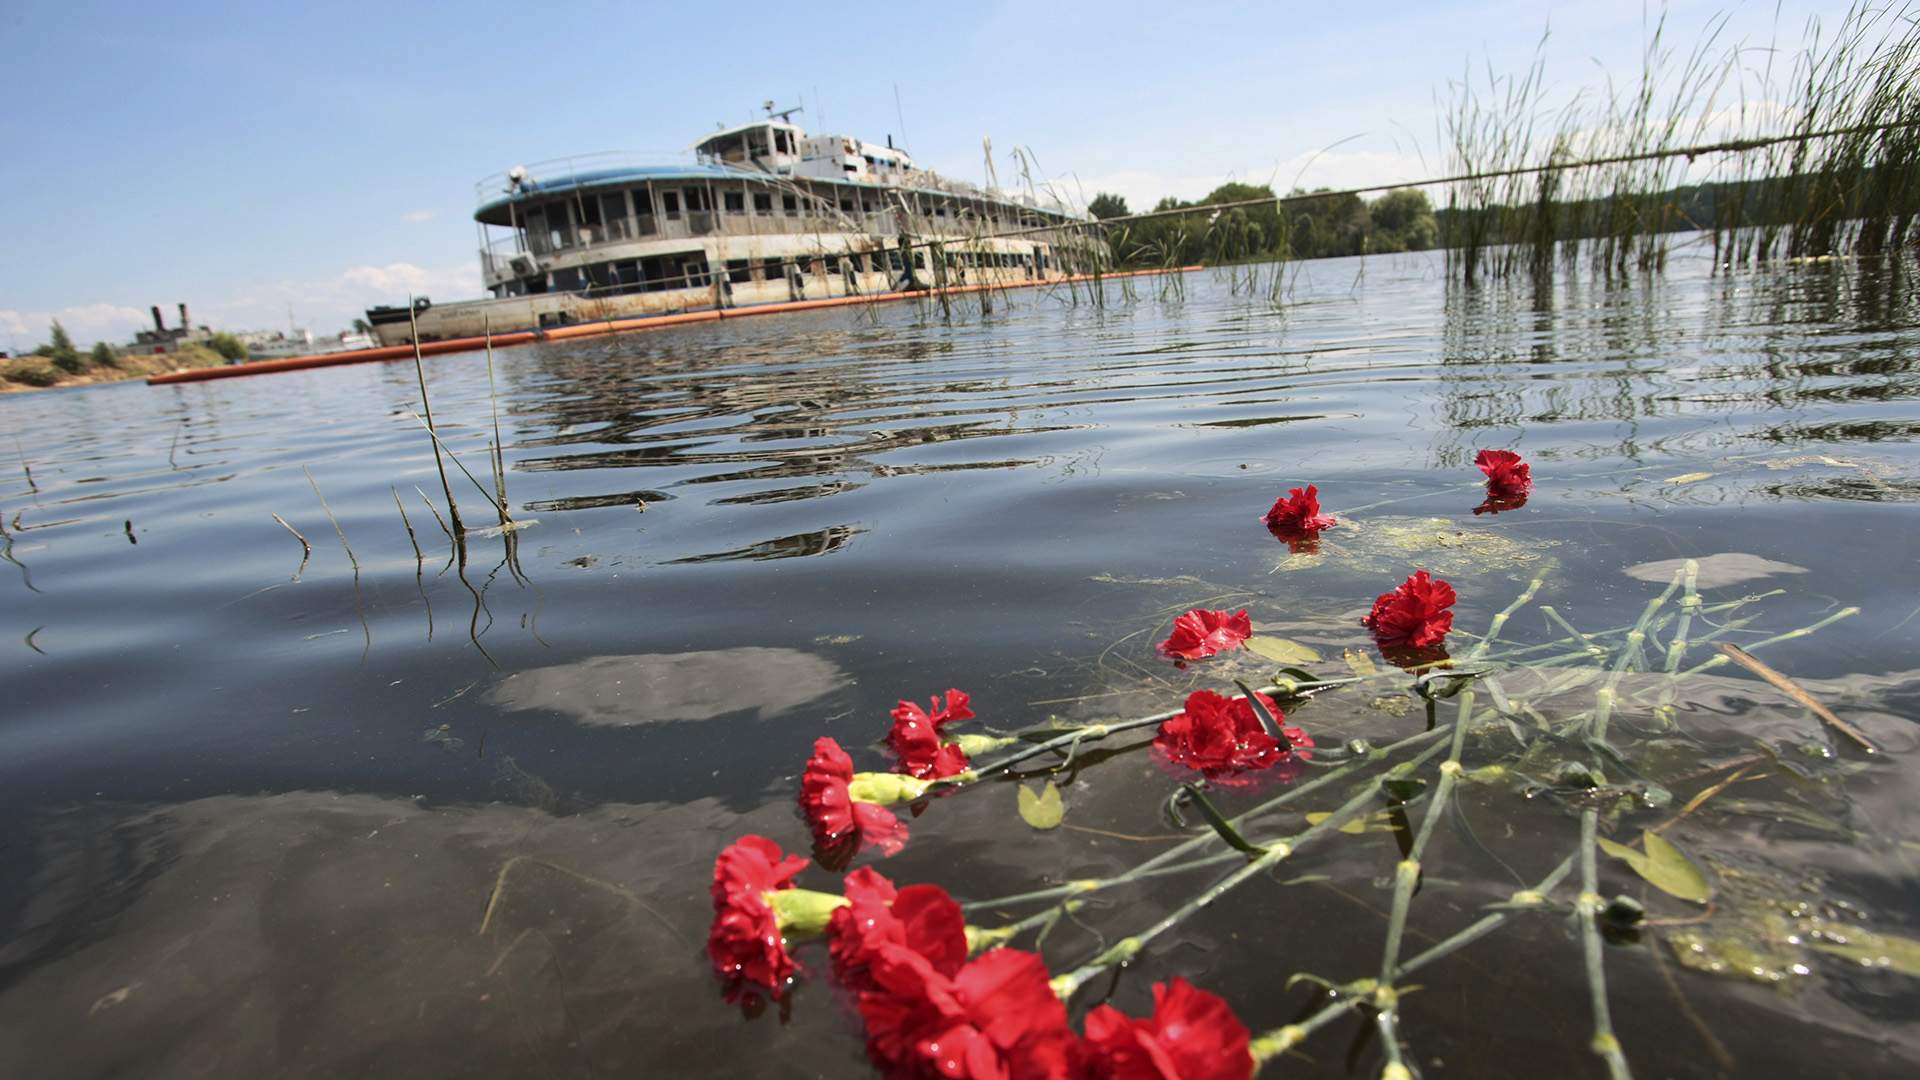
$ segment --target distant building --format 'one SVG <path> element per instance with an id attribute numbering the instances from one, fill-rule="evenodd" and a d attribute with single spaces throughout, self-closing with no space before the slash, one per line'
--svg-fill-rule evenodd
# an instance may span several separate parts
<path id="1" fill-rule="evenodd" d="M 204 326 L 194 328 L 191 324 L 187 305 L 181 302 L 178 306 L 180 327 L 169 328 L 165 325 L 160 307 L 156 305 L 150 308 L 155 329 L 138 331 L 133 344 L 128 351 L 147 354 L 164 354 L 178 351 L 183 344 L 203 342 L 212 336 L 211 330 Z"/>

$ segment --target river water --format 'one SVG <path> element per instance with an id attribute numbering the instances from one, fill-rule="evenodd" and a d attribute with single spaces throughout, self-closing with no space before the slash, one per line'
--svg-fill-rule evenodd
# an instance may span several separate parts
<path id="1" fill-rule="evenodd" d="M 1613 1026 L 1642 1076 L 1908 1073 L 1920 1060 L 1920 959 L 1920 801 L 1912 797 L 1920 704 L 1920 313 L 1910 269 L 1840 262 L 1723 275 L 1685 250 L 1656 279 L 1457 289 L 1427 255 L 1312 262 L 1251 284 L 1215 271 L 1086 291 L 799 314 L 499 351 L 494 370 L 515 541 L 477 534 L 458 561 L 428 505 L 443 502 L 412 365 L 378 364 L 164 387 L 128 384 L 0 398 L 0 701 L 0 1076 L 858 1075 L 866 1068 L 857 1020 L 814 945 L 799 951 L 808 976 L 783 1005 L 748 1016 L 724 1002 L 703 958 L 713 854 L 749 831 L 805 851 L 794 791 L 813 739 L 831 734 L 871 769 L 894 701 L 965 688 L 986 729 L 1148 714 L 1275 666 L 1247 655 L 1177 670 L 1152 649 L 1180 610 L 1248 607 L 1259 632 L 1310 650 L 1316 675 L 1381 661 L 1358 622 L 1374 596 L 1424 566 L 1458 589 L 1456 654 L 1537 576 L 1540 594 L 1503 628 L 1512 648 L 1570 640 L 1538 603 L 1609 648 L 1691 557 L 1717 640 L 1747 644 L 1880 746 L 1866 756 L 1794 700 L 1730 663 L 1678 680 L 1663 674 L 1678 598 L 1662 606 L 1645 668 L 1626 671 L 1614 734 L 1644 800 L 1611 805 L 1602 829 L 1623 843 L 1659 826 L 1713 883 L 1711 909 L 1667 896 L 1603 854 L 1598 891 L 1639 898 L 1653 923 L 1605 947 Z M 1082 992 L 1143 1012 L 1152 982 L 1177 973 L 1226 996 L 1255 1033 L 1303 1019 L 1327 999 L 1293 973 L 1342 982 L 1377 974 L 1402 833 L 1389 815 L 1311 846 L 1154 943 L 1133 970 Z M 1598 654 L 1502 675 L 1507 713 L 1469 742 L 1467 766 L 1504 761 L 1509 772 L 1470 783 L 1437 826 L 1409 926 L 1409 954 L 1451 935 L 1575 850 L 1580 802 L 1542 783 L 1558 745 L 1531 729 L 1592 708 Z M 1137 739 L 1121 738 L 1063 773 L 1064 825 L 1041 832 L 1022 822 L 1010 782 L 935 800 L 883 872 L 978 899 L 1125 870 L 1179 837 L 1161 805 L 1177 783 Z M 1599 1074 L 1579 928 L 1564 909 L 1526 913 L 1420 973 L 1399 1017 L 1409 1062 L 1426 1075 Z M 1426 720 L 1405 676 L 1381 676 L 1290 711 L 1323 748 L 1418 733 Z M 1062 971 L 1207 885 L 1206 870 L 1095 896 L 1043 946 Z M 493 421 L 485 360 L 465 354 L 425 363 L 440 435 L 484 486 Z M 1350 1016 L 1315 1034 L 1269 1073 L 1376 1075 L 1384 1057 L 1373 1025 Z M 1310 481 L 1341 521 L 1314 553 L 1292 553 L 1256 520 L 1277 495 Z M 1531 460 L 1536 489 L 1523 508 L 1483 515 L 1475 451 L 1514 448 Z M 1343 788 L 1258 822 L 1260 836 L 1295 834 Z M 468 526 L 493 524 L 476 484 L 448 465 Z M 990 926 L 1032 907 L 971 911 Z M 1229 811 L 1273 795 L 1221 792 Z"/>

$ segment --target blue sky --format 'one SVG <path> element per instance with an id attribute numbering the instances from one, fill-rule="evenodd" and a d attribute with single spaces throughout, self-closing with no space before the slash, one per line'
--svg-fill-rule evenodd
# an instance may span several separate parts
<path id="1" fill-rule="evenodd" d="M 57 315 L 81 341 L 126 339 L 152 304 L 190 303 L 198 320 L 233 329 L 286 325 L 287 308 L 316 333 L 341 329 L 366 303 L 402 301 L 409 290 L 447 299 L 480 293 L 471 213 L 475 180 L 519 163 L 605 149 L 677 151 L 719 122 L 745 120 L 765 97 L 806 108 L 796 119 L 811 130 L 901 139 L 923 164 L 966 179 L 983 179 L 981 137 L 990 135 L 1003 178 L 1012 147 L 1029 147 L 1048 176 L 1070 191 L 1118 190 L 1141 210 L 1163 193 L 1193 198 L 1226 179 L 1336 185 L 1418 178 L 1435 156 L 1435 97 L 1470 64 L 1509 72 L 1526 66 L 1547 29 L 1548 72 L 1561 92 L 1637 71 L 1649 13 L 1634 2 L 1127 3 L 823 4 L 150 4 L 0 0 L 0 44 L 8 88 L 0 139 L 9 196 L 0 212 L 0 347 L 30 348 Z M 1724 39 L 1763 45 L 1774 35 L 1775 4 L 1676 1 L 1667 5 L 1670 39 L 1689 44 L 1717 13 L 1732 14 Z M 1809 14 L 1837 24 L 1847 2 L 1782 2 L 1780 42 L 1797 45 Z"/>

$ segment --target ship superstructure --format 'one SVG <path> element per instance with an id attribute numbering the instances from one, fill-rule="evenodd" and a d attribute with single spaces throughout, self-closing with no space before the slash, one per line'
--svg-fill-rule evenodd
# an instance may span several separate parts
<path id="1" fill-rule="evenodd" d="M 1013 284 L 1057 279 L 1086 265 L 1097 240 L 1073 225 L 1086 219 L 1054 200 L 973 187 L 919 168 L 904 149 L 839 135 L 812 135 L 769 107 L 766 118 L 717 131 L 697 141 L 683 161 L 663 163 L 604 153 L 513 168 L 476 184 L 482 280 L 489 299 L 375 308 L 367 313 L 382 344 L 403 344 L 414 321 L 422 341 L 673 312 L 971 284 Z"/>

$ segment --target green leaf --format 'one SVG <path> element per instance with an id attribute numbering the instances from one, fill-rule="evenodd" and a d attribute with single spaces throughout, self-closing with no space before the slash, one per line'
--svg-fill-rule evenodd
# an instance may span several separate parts
<path id="1" fill-rule="evenodd" d="M 1244 644 L 1246 648 L 1258 655 L 1281 664 L 1293 665 L 1318 662 L 1321 658 L 1314 650 L 1287 639 L 1263 636 L 1255 636 L 1247 639 Z"/>
<path id="2" fill-rule="evenodd" d="M 1235 684 L 1242 692 L 1244 697 L 1262 728 L 1268 735 L 1277 741 L 1282 748 L 1291 749 L 1291 742 L 1282 729 L 1278 719 L 1261 700 L 1260 696 L 1243 681 L 1235 679 Z"/>
<path id="3" fill-rule="evenodd" d="M 1017 785 L 1018 799 L 1018 811 L 1023 820 L 1032 827 L 1039 830 L 1048 830 L 1060 826 L 1064 813 L 1064 808 L 1058 788 L 1047 782 L 1039 795 L 1024 785 Z"/>
<path id="4" fill-rule="evenodd" d="M 1343 658 L 1348 668 L 1354 675 L 1365 678 L 1375 676 L 1378 672 L 1378 666 L 1365 654 L 1347 648 L 1343 653 Z"/>
<path id="5" fill-rule="evenodd" d="M 1855 927 L 1822 922 L 1818 934 L 1809 942 L 1815 950 L 1852 960 L 1870 968 L 1882 968 L 1909 976 L 1920 977 L 1920 941 L 1893 935 L 1881 934 Z"/>
<path id="6" fill-rule="evenodd" d="M 1184 788 L 1215 832 L 1230 846 L 1246 854 L 1253 855 L 1265 854 L 1265 849 L 1248 842 L 1228 821 L 1194 784 L 1184 784 Z"/>
<path id="7" fill-rule="evenodd" d="M 1636 873 L 1650 884 L 1674 897 L 1696 903 L 1705 904 L 1712 895 L 1711 887 L 1700 870 L 1677 846 L 1654 832 L 1643 832 L 1644 852 L 1604 838 L 1597 838 L 1597 842 L 1603 851 L 1627 863 Z"/>
<path id="8" fill-rule="evenodd" d="M 1402 777 L 1383 777 L 1379 782 L 1379 789 L 1390 806 L 1403 805 L 1417 797 L 1426 790 L 1428 783 L 1425 779 Z"/>

